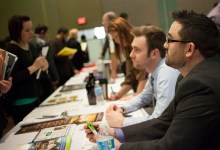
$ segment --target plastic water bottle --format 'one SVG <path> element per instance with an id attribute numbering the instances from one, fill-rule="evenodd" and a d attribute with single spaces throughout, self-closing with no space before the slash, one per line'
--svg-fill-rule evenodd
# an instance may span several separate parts
<path id="1" fill-rule="evenodd" d="M 97 104 L 99 105 L 103 105 L 104 103 L 103 91 L 102 88 L 98 82 L 96 82 L 95 90 L 96 100 Z"/>
<path id="2" fill-rule="evenodd" d="M 115 150 L 114 140 L 113 136 L 110 135 L 108 131 L 108 125 L 106 121 L 105 122 L 101 122 L 100 125 L 100 130 L 99 130 L 97 138 L 96 138 L 98 146 L 98 150 Z"/>

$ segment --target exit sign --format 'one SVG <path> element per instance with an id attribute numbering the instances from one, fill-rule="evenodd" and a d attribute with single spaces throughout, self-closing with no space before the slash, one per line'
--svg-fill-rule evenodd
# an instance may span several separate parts
<path id="1" fill-rule="evenodd" d="M 82 18 L 78 18 L 78 24 L 81 25 L 85 24 L 86 22 L 86 18 L 84 17 L 80 17 Z"/>

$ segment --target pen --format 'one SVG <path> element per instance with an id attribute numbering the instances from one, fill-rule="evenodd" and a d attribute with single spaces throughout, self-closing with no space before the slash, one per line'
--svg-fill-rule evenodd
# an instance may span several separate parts
<path id="1" fill-rule="evenodd" d="M 112 87 L 111 88 L 112 93 L 114 96 L 115 93 Z"/>
<path id="2" fill-rule="evenodd" d="M 31 142 L 32 144 L 34 142 L 40 133 L 41 130 L 40 129 L 34 138 Z"/>
<path id="3" fill-rule="evenodd" d="M 59 115 L 45 115 L 36 119 L 41 119 L 54 118 L 58 116 Z"/>
<path id="4" fill-rule="evenodd" d="M 45 115 L 41 117 L 45 118 L 54 118 L 58 116 L 59 115 Z"/>
<path id="5" fill-rule="evenodd" d="M 91 123 L 92 122 L 87 122 L 87 125 L 95 135 L 98 134 L 94 127 Z"/>

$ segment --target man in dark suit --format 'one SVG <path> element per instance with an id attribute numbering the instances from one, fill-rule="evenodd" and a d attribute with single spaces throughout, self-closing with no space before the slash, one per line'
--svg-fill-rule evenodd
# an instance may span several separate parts
<path id="1" fill-rule="evenodd" d="M 220 58 L 217 54 L 219 53 L 218 41 L 219 37 L 219 33 L 217 28 L 213 22 L 203 14 L 199 14 L 192 12 L 180 11 L 178 12 L 173 12 L 172 14 L 174 21 L 169 29 L 167 40 L 163 46 L 167 49 L 166 62 L 167 65 L 179 70 L 181 74 L 178 79 L 174 98 L 159 118 L 154 119 L 138 124 L 118 129 L 109 129 L 109 132 L 116 138 L 115 143 L 116 149 L 125 150 L 186 150 L 216 150 L 220 148 L 220 79 L 218 75 L 220 71 Z M 92 135 L 90 130 L 85 125 L 85 131 L 90 141 L 95 141 L 94 135 Z"/>

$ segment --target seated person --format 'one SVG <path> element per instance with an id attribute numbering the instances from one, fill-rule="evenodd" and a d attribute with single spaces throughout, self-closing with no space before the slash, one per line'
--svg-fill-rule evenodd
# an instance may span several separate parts
<path id="1" fill-rule="evenodd" d="M 131 32 L 134 37 L 132 44 L 133 48 L 130 54 L 130 56 L 132 59 L 134 67 L 138 69 L 144 69 L 148 72 L 150 77 L 147 82 L 144 89 L 141 93 L 134 97 L 126 104 L 121 107 L 114 104 L 108 107 L 106 113 L 106 117 L 108 122 L 111 127 L 121 127 L 126 126 L 159 117 L 162 113 L 167 107 L 174 96 L 175 86 L 177 78 L 179 74 L 177 70 L 170 67 L 165 64 L 165 58 L 164 60 L 165 53 L 165 49 L 162 47 L 166 39 L 165 35 L 162 30 L 155 26 L 142 26 L 140 27 L 133 28 L 132 32 Z M 152 101 L 155 107 L 152 115 L 142 117 L 138 118 L 123 117 L 122 113 L 127 113 L 135 111 L 146 106 L 150 104 Z"/>
<path id="2" fill-rule="evenodd" d="M 117 100 L 119 99 L 132 89 L 135 91 L 133 92 L 139 93 L 142 91 L 147 80 L 148 74 L 144 69 L 138 69 L 134 68 L 132 60 L 129 56 L 132 50 L 132 48 L 131 44 L 133 40 L 133 36 L 131 35 L 132 25 L 124 19 L 120 17 L 116 19 L 108 26 L 108 32 L 116 43 L 117 43 L 117 47 L 115 49 L 116 58 L 122 63 L 126 60 L 126 72 L 125 79 L 122 83 L 121 85 L 121 89 L 113 94 L 111 94 L 110 99 L 113 100 Z"/>

